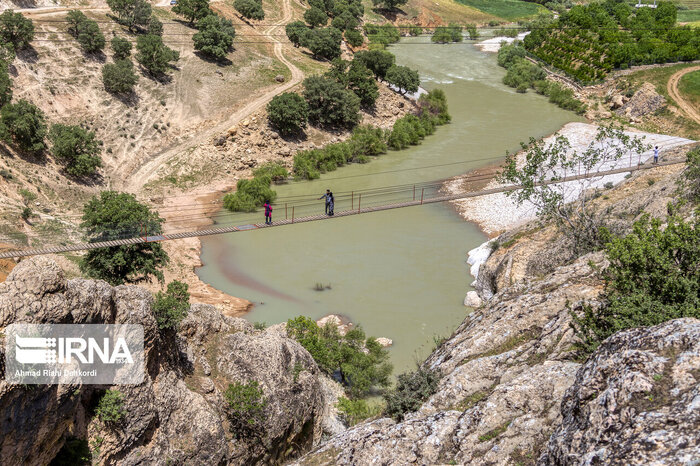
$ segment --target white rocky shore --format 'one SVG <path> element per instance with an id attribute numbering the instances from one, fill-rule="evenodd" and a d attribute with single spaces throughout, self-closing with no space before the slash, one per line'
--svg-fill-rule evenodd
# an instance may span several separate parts
<path id="1" fill-rule="evenodd" d="M 489 52 L 494 53 L 498 52 L 500 48 L 503 43 L 509 44 L 517 40 L 522 40 L 530 31 L 521 33 L 515 37 L 511 37 L 499 36 L 488 39 L 475 44 L 474 43 L 475 47 L 484 52 Z"/>
<path id="2" fill-rule="evenodd" d="M 453 201 L 451 202 L 463 218 L 476 223 L 492 238 L 507 230 L 511 229 L 535 219 L 537 212 L 535 206 L 529 203 L 519 205 L 504 193 L 499 193 L 475 198 Z M 584 151 L 592 141 L 597 131 L 597 125 L 582 123 L 568 123 L 557 133 L 544 140 L 550 144 L 558 134 L 564 136 L 571 142 L 571 151 Z M 601 188 L 608 183 L 615 185 L 625 179 L 625 173 L 598 177 L 591 182 L 573 181 L 556 185 L 570 202 L 574 200 L 586 189 Z M 643 137 L 646 144 L 659 147 L 661 161 L 666 150 L 694 142 L 688 139 L 658 134 L 638 132 L 626 132 L 632 136 Z M 480 267 L 488 258 L 492 249 L 490 240 L 469 251 L 467 261 L 470 266 L 470 272 L 476 281 Z M 649 162 L 653 157 L 653 148 L 641 154 L 609 163 L 602 164 L 592 171 L 601 171 Z M 444 188 L 449 194 L 458 194 L 461 190 L 466 175 L 446 181 Z M 468 291 L 463 304 L 468 307 L 479 307 L 483 302 L 476 291 Z M 489 189 L 503 186 L 493 179 L 484 189 Z M 518 156 L 518 162 L 523 163 L 525 154 L 521 152 Z M 566 175 L 565 170 L 560 168 L 556 172 L 561 175 Z"/>
<path id="3" fill-rule="evenodd" d="M 451 202 L 462 217 L 479 225 L 485 233 L 493 237 L 504 231 L 518 226 L 536 218 L 536 210 L 534 205 L 528 203 L 518 206 L 516 202 L 504 193 L 499 193 Z M 584 151 L 594 138 L 598 127 L 595 125 L 575 122 L 567 124 L 556 134 L 545 139 L 546 143 L 551 143 L 557 135 L 565 136 L 570 142 L 572 151 Z M 607 183 L 617 184 L 625 178 L 625 174 L 614 174 L 595 178 L 593 184 L 573 181 L 556 185 L 565 195 L 567 200 L 575 200 L 585 188 L 601 188 Z M 642 137 L 645 143 L 651 146 L 659 145 L 661 161 L 666 150 L 694 142 L 691 140 L 673 136 L 640 132 L 625 132 L 632 136 Z M 604 171 L 649 162 L 653 156 L 653 148 L 639 155 L 635 155 L 631 158 L 624 157 L 618 161 L 599 165 L 592 171 Z M 446 181 L 444 187 L 449 194 L 458 194 L 461 190 L 466 175 Z M 489 189 L 503 186 L 493 179 L 484 189 Z M 519 163 L 524 162 L 525 153 L 519 153 L 518 158 Z M 561 175 L 568 174 L 560 167 L 556 172 Z"/>

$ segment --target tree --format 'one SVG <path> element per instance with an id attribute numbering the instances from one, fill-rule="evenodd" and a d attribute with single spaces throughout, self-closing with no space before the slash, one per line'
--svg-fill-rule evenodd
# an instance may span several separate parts
<path id="1" fill-rule="evenodd" d="M 34 37 L 34 27 L 32 21 L 24 16 L 20 13 L 15 13 L 12 9 L 7 9 L 0 16 L 0 38 L 3 42 L 11 44 L 15 51 L 26 47 Z"/>
<path id="2" fill-rule="evenodd" d="M 102 73 L 103 84 L 107 92 L 118 94 L 127 94 L 132 92 L 139 77 L 134 72 L 133 65 L 129 59 L 121 59 L 112 64 L 106 64 L 103 66 Z"/>
<path id="3" fill-rule="evenodd" d="M 260 20 L 264 19 L 264 11 L 262 7 L 262 0 L 235 0 L 234 4 L 234 8 L 240 13 L 242 17 L 249 19 L 256 20 Z"/>
<path id="4" fill-rule="evenodd" d="M 155 76 L 163 75 L 167 71 L 169 63 L 179 59 L 179 52 L 176 51 L 164 45 L 161 36 L 148 34 L 138 37 L 136 49 L 137 49 L 136 60 L 151 74 Z"/>
<path id="5" fill-rule="evenodd" d="M 79 31 L 77 36 L 77 40 L 84 52 L 93 53 L 101 51 L 106 46 L 106 40 L 99 27 L 96 21 L 92 20 L 86 20 L 78 27 Z"/>
<path id="6" fill-rule="evenodd" d="M 409 0 L 372 0 L 372 3 L 376 6 L 382 7 L 388 10 L 392 10 L 402 5 L 406 4 Z"/>
<path id="7" fill-rule="evenodd" d="M 700 318 L 700 248 L 700 209 L 692 220 L 686 221 L 672 213 L 666 221 L 652 219 L 646 214 L 634 224 L 632 232 L 624 237 L 609 236 L 604 247 L 610 264 L 603 272 L 606 284 L 605 301 L 599 309 L 594 310 L 591 306 L 585 305 L 581 312 L 572 312 L 574 330 L 582 342 L 580 346 L 587 353 L 592 352 L 604 340 L 616 332 L 630 328 L 655 325 L 674 319 L 686 317 Z"/>
<path id="8" fill-rule="evenodd" d="M 49 132 L 49 138 L 52 143 L 52 152 L 54 156 L 65 161 L 67 165 L 66 171 L 73 176 L 88 176 L 94 174 L 97 168 L 103 165 L 99 156 L 100 149 L 98 143 L 95 139 L 95 133 L 91 131 L 87 131 L 79 126 L 66 125 L 60 124 L 53 124 Z"/>
<path id="9" fill-rule="evenodd" d="M 286 25 L 285 30 L 287 36 L 290 41 L 296 47 L 303 45 L 303 41 L 306 33 L 309 29 L 305 23 L 301 21 L 296 21 Z"/>
<path id="10" fill-rule="evenodd" d="M 199 31 L 193 36 L 194 48 L 199 51 L 217 60 L 224 60 L 227 54 L 231 49 L 235 35 L 235 30 L 231 21 L 212 14 L 199 21 L 197 24 Z"/>
<path id="11" fill-rule="evenodd" d="M 46 148 L 44 141 L 46 134 L 46 130 L 45 115 L 39 108 L 27 101 L 23 99 L 14 104 L 8 103 L 0 109 L 1 120 L 0 129 L 0 136 L 7 142 L 13 142 L 21 149 L 30 152 L 39 152 Z"/>
<path id="12" fill-rule="evenodd" d="M 340 45 L 342 41 L 342 33 L 336 29 L 331 27 L 325 28 L 311 29 L 306 32 L 304 39 L 304 45 L 309 48 L 315 58 L 321 58 L 331 60 L 340 56 L 341 52 Z"/>
<path id="13" fill-rule="evenodd" d="M 354 29 L 349 29 L 345 31 L 345 38 L 349 45 L 353 47 L 361 47 L 364 42 L 364 38 L 358 30 Z"/>
<path id="14" fill-rule="evenodd" d="M 211 11 L 209 7 L 209 0 L 180 0 L 172 9 L 175 13 L 183 16 L 189 21 L 190 25 L 194 24 L 197 21 L 209 15 Z"/>
<path id="15" fill-rule="evenodd" d="M 308 25 L 313 28 L 325 25 L 328 21 L 328 17 L 324 11 L 320 9 L 315 7 L 311 7 L 305 11 L 304 15 L 304 19 Z"/>
<path id="16" fill-rule="evenodd" d="M 309 106 L 309 120 L 321 126 L 334 127 L 351 127 L 356 125 L 360 119 L 359 110 L 360 100 L 353 92 L 346 90 L 344 86 L 328 78 L 317 76 L 313 76 L 304 80 L 304 88 L 303 95 Z"/>
<path id="17" fill-rule="evenodd" d="M 307 124 L 309 110 L 306 102 L 303 97 L 295 93 L 284 93 L 274 97 L 267 106 L 268 119 L 272 126 L 283 135 L 289 135 L 301 133 Z"/>
<path id="18" fill-rule="evenodd" d="M 70 34 L 74 37 L 77 37 L 80 31 L 80 27 L 84 22 L 88 20 L 87 16 L 83 12 L 79 10 L 71 10 L 66 16 L 66 20 L 68 24 L 67 31 Z"/>
<path id="19" fill-rule="evenodd" d="M 161 36 L 163 35 L 163 24 L 154 14 L 150 19 L 148 26 L 148 34 L 156 35 Z"/>
<path id="20" fill-rule="evenodd" d="M 166 293 L 159 291 L 154 298 L 153 310 L 160 330 L 177 330 L 181 321 L 187 316 L 190 306 L 189 301 L 190 297 L 187 284 L 176 280 L 168 284 Z"/>
<path id="21" fill-rule="evenodd" d="M 10 102 L 12 98 L 13 93 L 12 88 L 12 84 L 13 84 L 6 66 L 2 66 L 0 62 L 0 108 Z"/>
<path id="22" fill-rule="evenodd" d="M 387 69 L 386 78 L 387 82 L 397 87 L 402 95 L 406 93 L 413 93 L 417 92 L 420 84 L 420 79 L 417 71 L 416 71 L 404 66 L 393 65 L 388 71 Z"/>
<path id="23" fill-rule="evenodd" d="M 434 371 L 419 367 L 416 371 L 398 375 L 397 380 L 396 387 L 383 395 L 386 402 L 386 413 L 397 421 L 401 421 L 406 413 L 417 411 L 423 403 L 426 400 L 436 392 L 441 375 L 438 371 Z"/>
<path id="24" fill-rule="evenodd" d="M 114 53 L 114 57 L 115 61 L 125 59 L 129 57 L 131 53 L 132 48 L 132 44 L 126 39 L 116 36 L 111 40 L 111 47 Z"/>
<path id="25" fill-rule="evenodd" d="M 145 0 L 107 0 L 107 4 L 113 12 L 117 14 L 119 21 L 133 31 L 138 27 L 148 27 L 152 13 L 152 8 L 150 3 Z"/>
<path id="26" fill-rule="evenodd" d="M 81 227 L 85 229 L 88 242 L 98 242 L 149 235 L 150 236 L 162 234 L 162 219 L 146 205 L 141 203 L 131 194 L 112 191 L 102 191 L 99 196 L 95 196 L 84 206 Z M 104 280 L 115 286 L 127 283 L 136 283 L 150 280 L 154 277 L 163 282 L 163 275 L 160 269 L 168 263 L 170 259 L 159 242 L 148 242 L 88 250 L 80 263 L 81 271 L 90 277 Z"/>
<path id="27" fill-rule="evenodd" d="M 700 148 L 693 149 L 687 153 L 686 167 L 681 176 L 680 184 L 688 189 L 690 199 L 696 202 L 700 200 Z"/>
<path id="28" fill-rule="evenodd" d="M 348 83 L 348 88 L 356 94 L 360 99 L 362 105 L 368 107 L 372 107 L 379 96 L 378 86 L 371 71 L 361 62 L 356 62 L 353 60 L 350 65 L 347 75 Z"/>
<path id="29" fill-rule="evenodd" d="M 358 61 L 362 63 L 370 70 L 371 70 L 378 79 L 383 80 L 386 76 L 387 71 L 395 64 L 395 56 L 390 52 L 382 50 L 371 50 L 369 51 L 361 51 L 356 53 L 353 61 Z"/>
<path id="30" fill-rule="evenodd" d="M 500 183 L 523 186 L 519 189 L 506 194 L 519 204 L 528 203 L 535 207 L 539 218 L 553 221 L 561 231 L 572 239 L 575 252 L 584 253 L 594 249 L 602 244 L 601 231 L 607 220 L 607 212 L 594 209 L 591 205 L 591 196 L 587 194 L 600 182 L 601 177 L 592 177 L 563 184 L 543 184 L 559 181 L 568 174 L 579 173 L 583 175 L 592 174 L 604 167 L 613 164 L 624 156 L 643 152 L 647 148 L 640 138 L 630 136 L 613 126 L 599 128 L 593 140 L 583 152 L 571 150 L 571 145 L 567 138 L 559 135 L 548 145 L 541 139 L 531 138 L 529 144 L 521 144 L 526 153 L 523 160 L 519 163 L 514 154 L 507 154 L 503 170 L 499 176 Z M 572 197 L 576 198 L 569 202 Z"/>

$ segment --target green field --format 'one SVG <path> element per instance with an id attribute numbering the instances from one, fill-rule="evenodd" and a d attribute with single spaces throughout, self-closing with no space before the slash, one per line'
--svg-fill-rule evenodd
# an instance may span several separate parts
<path id="1" fill-rule="evenodd" d="M 697 108 L 700 108 L 700 71 L 696 71 L 687 74 L 682 77 L 679 83 L 679 91 L 685 99 L 686 99 Z"/>
<path id="2" fill-rule="evenodd" d="M 456 0 L 457 2 L 474 8 L 484 12 L 504 19 L 511 20 L 527 17 L 535 15 L 540 11 L 545 9 L 539 5 L 534 3 L 525 2 L 517 0 Z"/>
<path id="3" fill-rule="evenodd" d="M 677 13 L 677 22 L 691 22 L 700 21 L 700 9 L 693 10 L 679 10 Z"/>

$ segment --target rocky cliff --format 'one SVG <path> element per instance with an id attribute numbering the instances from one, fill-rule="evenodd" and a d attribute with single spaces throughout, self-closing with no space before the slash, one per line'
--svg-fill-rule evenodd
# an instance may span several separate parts
<path id="1" fill-rule="evenodd" d="M 226 317 L 209 305 L 193 305 L 177 333 L 160 332 L 151 310 L 152 295 L 136 285 L 112 287 L 101 281 L 78 279 L 66 280 L 58 266 L 47 258 L 36 258 L 19 263 L 0 287 L 0 329 L 12 323 L 121 323 L 140 324 L 144 326 L 147 374 L 144 382 L 136 386 L 123 385 L 116 387 L 124 396 L 127 416 L 116 426 L 105 426 L 94 415 L 95 403 L 108 387 L 91 385 L 10 385 L 0 380 L 0 464 L 47 464 L 59 453 L 67 438 L 75 437 L 89 441 L 93 462 L 103 464 L 242 464 L 280 462 L 310 448 L 321 440 L 324 405 L 323 390 L 318 368 L 308 352 L 278 329 L 256 330 L 246 320 Z M 267 401 L 263 425 L 254 436 L 238 432 L 230 425 L 223 394 L 229 383 L 258 381 Z"/>

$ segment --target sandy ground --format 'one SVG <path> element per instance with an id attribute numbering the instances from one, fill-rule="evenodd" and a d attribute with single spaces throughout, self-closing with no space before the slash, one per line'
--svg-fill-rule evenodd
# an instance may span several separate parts
<path id="1" fill-rule="evenodd" d="M 505 231 L 520 225 L 536 218 L 536 210 L 533 204 L 525 203 L 520 206 L 503 192 L 465 200 L 452 201 L 453 205 L 464 219 L 478 224 L 484 232 L 492 238 Z M 573 150 L 584 151 L 596 133 L 597 126 L 584 123 L 568 123 L 557 133 L 568 138 Z M 624 179 L 624 173 L 594 178 L 590 183 L 582 184 L 581 180 L 556 185 L 569 201 L 575 200 L 581 193 L 583 189 L 602 187 L 609 182 L 616 184 Z M 659 146 L 661 160 L 666 150 L 693 142 L 688 139 L 664 135 L 638 132 L 627 134 L 643 137 L 645 143 Z M 443 187 L 449 194 L 456 194 L 471 189 L 466 183 L 474 174 L 467 174 L 447 181 Z M 618 161 L 599 166 L 595 171 L 608 170 L 630 165 L 630 159 L 624 157 Z M 650 160 L 653 156 L 653 150 L 649 150 L 638 156 L 631 159 L 632 166 Z M 501 186 L 496 180 L 492 180 L 484 187 L 491 188 Z M 518 155 L 520 161 L 524 161 L 524 152 Z M 561 175 L 565 173 L 562 168 L 556 171 Z M 551 136 L 544 141 L 552 141 L 554 136 Z"/>

